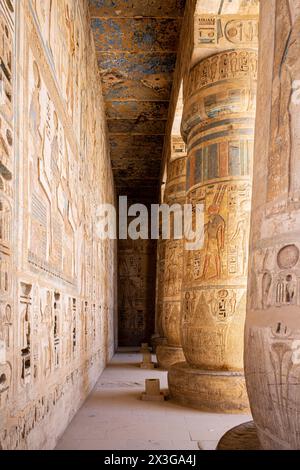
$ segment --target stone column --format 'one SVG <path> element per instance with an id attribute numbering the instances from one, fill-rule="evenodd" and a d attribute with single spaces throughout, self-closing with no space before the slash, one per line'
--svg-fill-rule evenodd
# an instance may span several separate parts
<path id="1" fill-rule="evenodd" d="M 300 97 L 299 93 L 300 67 L 300 0 L 261 0 L 259 91 L 254 166 L 254 184 L 250 247 L 249 287 L 245 339 L 245 372 L 251 408 L 261 445 L 265 449 L 300 449 L 300 283 Z"/>
<path id="2" fill-rule="evenodd" d="M 169 371 L 169 385 L 171 396 L 181 402 L 201 409 L 225 412 L 243 412 L 247 410 L 248 404 L 243 371 L 243 336 L 246 308 L 247 262 L 251 189 L 251 178 L 254 130 L 257 65 L 257 52 L 252 49 L 237 49 L 215 54 L 199 62 L 191 71 L 184 93 L 183 134 L 188 146 L 187 175 L 187 203 L 203 204 L 205 217 L 205 244 L 199 251 L 184 251 L 184 279 L 182 293 L 182 344 L 186 362 L 173 365 Z"/>
<path id="3" fill-rule="evenodd" d="M 171 239 L 165 241 L 165 255 L 164 278 L 162 301 L 162 328 L 166 343 L 157 347 L 156 353 L 159 366 L 168 369 L 171 365 L 185 360 L 181 344 L 181 293 L 183 270 L 183 262 L 184 240 L 175 240 L 172 235 Z M 182 205 L 185 203 L 186 185 L 186 153 L 180 151 L 182 147 L 185 151 L 185 145 L 180 137 L 175 140 L 179 143 L 175 148 L 178 148 L 178 154 L 185 154 L 179 158 L 174 157 L 169 163 L 166 189 L 165 196 L 165 201 L 170 207 L 174 204 Z"/>

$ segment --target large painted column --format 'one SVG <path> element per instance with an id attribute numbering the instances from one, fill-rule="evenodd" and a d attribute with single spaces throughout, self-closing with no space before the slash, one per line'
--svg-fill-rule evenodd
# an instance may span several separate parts
<path id="1" fill-rule="evenodd" d="M 164 277 L 162 301 L 162 313 L 161 322 L 164 336 L 166 339 L 166 343 L 158 346 L 156 351 L 158 363 L 160 367 L 167 369 L 173 364 L 184 361 L 184 356 L 181 344 L 181 292 L 183 272 L 183 263 L 184 239 L 175 240 L 172 235 L 171 238 L 165 241 L 165 256 Z M 177 151 L 177 155 L 185 154 L 179 158 L 173 157 L 168 164 L 168 172 L 166 189 L 165 194 L 165 203 L 171 207 L 174 204 L 184 205 L 185 201 L 186 189 L 186 156 L 184 143 L 180 137 L 176 139 L 177 145 L 173 143 Z"/>
<path id="2" fill-rule="evenodd" d="M 265 449 L 300 449 L 300 241 L 300 45 L 300 0 L 261 0 L 259 89 L 254 167 L 254 183 L 250 249 L 249 289 L 245 338 L 245 371 L 251 409 L 261 445 Z"/>
<path id="3" fill-rule="evenodd" d="M 187 173 L 187 203 L 203 204 L 205 217 L 205 240 L 203 248 L 197 251 L 184 251 L 184 277 L 182 293 L 182 344 L 186 362 L 173 365 L 169 371 L 169 385 L 171 396 L 182 403 L 194 406 L 201 409 L 225 412 L 247 411 L 248 405 L 243 369 L 243 335 L 246 310 L 247 264 L 251 191 L 251 179 L 254 132 L 257 65 L 257 52 L 252 49 L 236 49 L 215 54 L 202 60 L 191 70 L 184 94 L 183 132 L 188 148 Z"/>

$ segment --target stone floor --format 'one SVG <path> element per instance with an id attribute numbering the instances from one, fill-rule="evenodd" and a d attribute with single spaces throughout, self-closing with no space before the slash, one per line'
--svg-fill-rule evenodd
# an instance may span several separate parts
<path id="1" fill-rule="evenodd" d="M 72 421 L 57 445 L 57 450 L 195 450 L 214 450 L 221 436 L 231 428 L 251 419 L 250 415 L 229 415 L 205 413 L 178 405 L 169 400 L 164 402 L 149 402 L 140 400 L 141 393 L 144 389 L 144 382 L 146 378 L 159 378 L 163 389 L 167 389 L 167 372 L 158 369 L 152 370 L 143 370 L 138 367 L 141 357 L 139 353 L 117 353 L 111 362 L 99 379 L 93 391 Z"/>

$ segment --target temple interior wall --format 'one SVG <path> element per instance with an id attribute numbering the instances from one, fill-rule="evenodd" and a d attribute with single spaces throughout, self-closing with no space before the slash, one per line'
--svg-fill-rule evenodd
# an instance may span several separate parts
<path id="1" fill-rule="evenodd" d="M 87 1 L 49 0 L 41 2 L 37 0 L 0 0 L 0 152 L 0 449 L 45 449 L 54 447 L 57 440 L 88 394 L 114 351 L 114 331 L 116 268 L 116 245 L 114 241 L 101 241 L 97 235 L 97 210 L 101 202 L 115 204 L 114 184 L 111 168 L 104 107 L 88 10 Z"/>
<path id="2" fill-rule="evenodd" d="M 137 347 L 143 342 L 150 342 L 154 329 L 155 293 L 155 269 L 156 265 L 155 260 L 156 240 L 136 240 L 128 239 L 126 240 L 119 240 L 118 245 L 118 310 L 119 314 L 118 329 L 118 345 L 121 347 Z"/>

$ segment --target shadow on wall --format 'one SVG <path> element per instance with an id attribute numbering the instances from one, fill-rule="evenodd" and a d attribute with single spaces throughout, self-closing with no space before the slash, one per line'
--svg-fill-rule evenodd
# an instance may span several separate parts
<path id="1" fill-rule="evenodd" d="M 122 347 L 133 347 L 138 346 L 143 342 L 149 342 L 154 330 L 155 294 L 156 258 L 156 241 L 150 240 L 128 240 L 119 240 L 118 255 L 118 289 L 119 341 L 118 345 Z"/>

